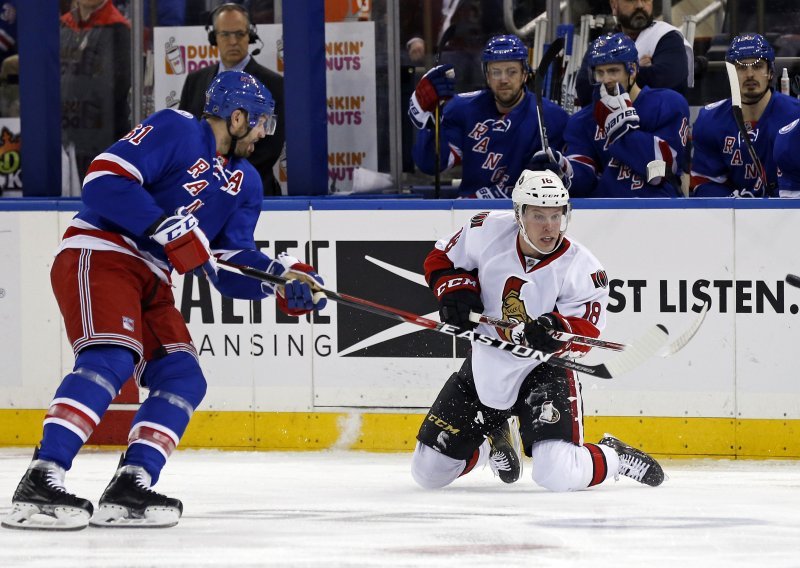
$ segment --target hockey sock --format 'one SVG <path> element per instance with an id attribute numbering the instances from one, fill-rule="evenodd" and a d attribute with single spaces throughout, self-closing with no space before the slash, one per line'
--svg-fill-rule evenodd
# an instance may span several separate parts
<path id="1" fill-rule="evenodd" d="M 465 475 L 477 467 L 483 465 L 487 462 L 491 452 L 491 449 L 488 441 L 484 441 L 474 452 L 472 456 L 467 461 L 464 469 L 458 477 Z"/>
<path id="2" fill-rule="evenodd" d="M 150 475 L 154 486 L 166 461 L 177 446 L 188 424 L 194 410 L 204 397 L 206 390 L 206 383 L 199 366 L 193 355 L 185 352 L 176 352 L 154 361 L 148 362 L 143 377 L 150 390 L 150 394 L 135 416 L 128 439 L 128 448 L 125 455 L 124 465 L 137 465 L 143 467 Z"/>
<path id="3" fill-rule="evenodd" d="M 134 354 L 130 350 L 120 347 L 93 347 L 80 352 L 77 357 L 73 372 L 65 377 L 58 388 L 44 421 L 43 436 L 39 453 L 39 459 L 55 462 L 66 470 L 70 469 L 74 458 L 82 446 L 89 438 L 111 402 L 127 379 L 134 373 Z"/>
<path id="4" fill-rule="evenodd" d="M 593 471 L 592 478 L 589 484 L 589 487 L 599 484 L 617 475 L 619 467 L 619 458 L 615 451 L 607 446 L 587 443 L 583 446 L 589 453 L 592 459 Z"/>

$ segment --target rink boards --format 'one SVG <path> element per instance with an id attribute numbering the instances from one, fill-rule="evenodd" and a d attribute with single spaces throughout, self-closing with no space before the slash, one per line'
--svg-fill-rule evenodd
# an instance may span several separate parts
<path id="1" fill-rule="evenodd" d="M 582 376 L 587 440 L 611 431 L 660 454 L 759 457 L 800 457 L 800 390 L 793 355 L 796 348 L 800 291 L 783 283 L 786 272 L 800 273 L 798 206 L 794 201 L 696 200 L 595 200 L 576 203 L 568 234 L 593 250 L 608 272 L 611 299 L 605 338 L 627 342 L 653 324 L 663 323 L 675 337 L 691 324 L 704 300 L 712 304 L 699 335 L 681 352 L 670 358 L 653 358 L 632 373 L 611 381 Z M 289 318 L 276 311 L 272 298 L 258 303 L 224 300 L 201 280 L 175 278 L 175 297 L 193 336 L 210 387 L 181 446 L 280 449 L 343 447 L 374 450 L 412 449 L 418 424 L 447 376 L 456 369 L 466 346 L 428 330 L 333 304 L 314 318 Z M 257 243 L 270 255 L 285 251 L 314 264 L 326 280 L 326 287 L 434 318 L 438 307 L 422 276 L 422 262 L 435 241 L 452 233 L 486 204 L 478 202 L 395 200 L 292 200 L 267 201 L 256 232 Z M 53 253 L 77 203 L 2 200 L 0 212 L 0 445 L 28 445 L 39 439 L 42 416 L 61 377 L 70 370 L 74 361 L 50 287 L 49 274 Z M 142 393 L 127 387 L 92 442 L 124 444 L 126 426 Z M 586 359 L 593 363 L 613 354 L 596 351 Z M 508 210 L 510 202 L 493 202 Z"/>

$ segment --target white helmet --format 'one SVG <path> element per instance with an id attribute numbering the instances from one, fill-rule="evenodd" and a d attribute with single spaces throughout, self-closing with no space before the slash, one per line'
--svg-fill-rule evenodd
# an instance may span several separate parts
<path id="1" fill-rule="evenodd" d="M 543 255 L 553 251 L 543 251 L 534 245 L 529 239 L 522 220 L 525 205 L 543 207 L 563 207 L 563 212 L 559 238 L 553 250 L 560 246 L 568 226 L 571 214 L 571 205 L 569 201 L 569 194 L 558 175 L 550 171 L 539 171 L 523 170 L 512 191 L 512 200 L 516 219 L 525 242 Z"/>

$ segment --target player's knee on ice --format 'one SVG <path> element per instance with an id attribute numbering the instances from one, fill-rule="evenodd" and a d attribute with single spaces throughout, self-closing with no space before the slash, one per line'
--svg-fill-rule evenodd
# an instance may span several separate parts
<path id="1" fill-rule="evenodd" d="M 420 486 L 426 489 L 438 489 L 446 486 L 453 482 L 463 472 L 465 465 L 465 460 L 458 460 L 444 455 L 418 441 L 412 459 L 411 472 L 414 479 Z"/>

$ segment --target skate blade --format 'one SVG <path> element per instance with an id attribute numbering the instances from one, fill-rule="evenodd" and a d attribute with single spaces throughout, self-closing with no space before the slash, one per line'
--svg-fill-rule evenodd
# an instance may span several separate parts
<path id="1" fill-rule="evenodd" d="M 38 505 L 27 503 L 14 503 L 11 513 L 4 518 L 1 524 L 3 528 L 26 530 L 61 531 L 74 531 L 81 530 L 87 527 L 89 522 L 89 512 L 83 509 L 74 507 L 53 507 L 53 514 L 45 513 Z"/>
<path id="2" fill-rule="evenodd" d="M 181 515 L 177 509 L 169 507 L 148 507 L 145 511 L 143 516 L 136 515 L 129 508 L 117 505 L 102 504 L 88 522 L 94 527 L 125 528 L 165 528 L 177 525 Z"/>

